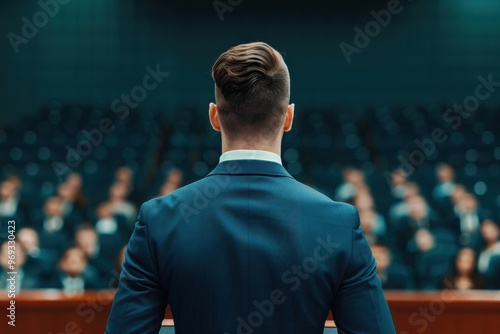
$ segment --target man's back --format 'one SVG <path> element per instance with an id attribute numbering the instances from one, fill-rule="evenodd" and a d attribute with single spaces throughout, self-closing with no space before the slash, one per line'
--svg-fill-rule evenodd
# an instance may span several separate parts
<path id="1" fill-rule="evenodd" d="M 157 333 L 168 301 L 172 309 L 177 334 L 192 333 L 322 333 L 328 310 L 332 310 L 340 333 L 394 333 L 391 317 L 380 286 L 371 252 L 361 233 L 357 211 L 351 206 L 335 202 L 294 180 L 279 163 L 246 159 L 222 162 L 209 176 L 164 197 L 152 200 L 143 205 L 135 231 L 129 244 L 120 284 L 107 328 L 108 333 Z"/>

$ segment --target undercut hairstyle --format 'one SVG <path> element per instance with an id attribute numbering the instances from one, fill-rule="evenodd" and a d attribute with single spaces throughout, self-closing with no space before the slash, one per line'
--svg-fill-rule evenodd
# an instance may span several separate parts
<path id="1" fill-rule="evenodd" d="M 241 135 L 258 135 L 268 138 L 278 134 L 283 123 L 290 97 L 290 79 L 288 70 L 280 54 L 266 43 L 256 42 L 257 43 L 242 44 L 231 48 L 218 57 L 212 68 L 212 74 L 215 84 L 215 96 L 218 109 L 219 119 L 226 133 L 231 137 L 241 137 Z"/>

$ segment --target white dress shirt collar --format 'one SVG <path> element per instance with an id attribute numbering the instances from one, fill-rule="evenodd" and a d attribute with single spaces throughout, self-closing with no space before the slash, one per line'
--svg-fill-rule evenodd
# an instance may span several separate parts
<path id="1" fill-rule="evenodd" d="M 222 154 L 219 161 L 221 163 L 225 161 L 236 160 L 259 160 L 268 161 L 280 164 L 283 164 L 280 156 L 274 153 L 269 151 L 257 150 L 244 150 L 240 149 L 238 150 L 234 150 L 228 151 Z"/>

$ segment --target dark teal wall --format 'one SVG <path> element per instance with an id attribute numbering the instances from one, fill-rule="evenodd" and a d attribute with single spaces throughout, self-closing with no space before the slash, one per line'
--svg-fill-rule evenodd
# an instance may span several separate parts
<path id="1" fill-rule="evenodd" d="M 191 7 L 150 6 L 146 1 L 90 0 L 72 0 L 61 8 L 27 45 L 20 45 L 20 52 L 15 54 L 7 37 L 8 32 L 20 33 L 22 16 L 30 17 L 41 8 L 33 1 L 0 1 L 0 32 L 4 36 L 0 45 L 0 97 L 2 102 L 0 122 L 8 122 L 25 113 L 35 112 L 41 104 L 51 100 L 91 102 L 106 105 L 141 82 L 147 65 L 158 65 L 171 74 L 159 88 L 149 93 L 143 104 L 162 104 L 169 112 L 185 104 L 206 108 L 212 99 L 211 66 L 218 54 L 234 44 L 258 40 L 267 41 L 284 54 L 292 75 L 292 98 L 298 106 L 309 104 L 329 105 L 339 104 L 359 111 L 372 103 L 415 104 L 427 101 L 448 102 L 452 100 L 460 101 L 474 92 L 477 76 L 491 74 L 500 81 L 500 2 L 488 0 L 403 1 L 401 13 L 393 16 L 390 24 L 380 32 L 360 54 L 354 54 L 349 65 L 338 46 L 342 41 L 353 44 L 355 26 L 362 27 L 371 20 L 370 10 L 383 10 L 386 2 L 377 2 L 360 8 L 353 17 L 351 8 L 348 19 L 332 4 L 324 5 L 318 2 L 303 5 L 312 7 L 302 17 L 300 7 L 295 6 L 293 11 L 281 11 L 278 6 L 249 5 L 250 0 L 244 1 L 231 12 L 226 12 L 224 22 L 220 21 L 210 1 L 198 2 Z M 485 104 L 500 102 L 500 93 L 496 93 Z"/>

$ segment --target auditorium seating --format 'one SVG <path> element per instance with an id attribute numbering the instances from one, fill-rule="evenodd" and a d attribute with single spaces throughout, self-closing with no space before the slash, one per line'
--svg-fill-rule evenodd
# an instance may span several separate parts
<path id="1" fill-rule="evenodd" d="M 218 162 L 220 151 L 220 135 L 211 129 L 205 109 L 197 106 L 188 106 L 174 110 L 164 110 L 158 106 L 148 106 L 141 109 L 131 109 L 122 119 L 105 104 L 66 104 L 52 101 L 38 111 L 6 126 L 0 126 L 0 182 L 12 174 L 18 175 L 22 183 L 20 198 L 28 204 L 32 222 L 40 220 L 46 199 L 55 195 L 60 184 L 70 171 L 79 173 L 83 180 L 83 192 L 88 200 L 86 219 L 93 224 L 97 220 L 96 207 L 106 200 L 117 168 L 121 166 L 129 166 L 134 174 L 132 203 L 138 208 L 142 202 L 158 195 L 168 173 L 175 167 L 182 172 L 183 184 L 198 180 L 208 173 Z M 455 130 L 442 118 L 448 106 L 436 104 L 425 104 L 414 106 L 391 106 L 375 105 L 362 112 L 355 112 L 339 106 L 325 107 L 297 107 L 293 130 L 284 136 L 282 155 L 284 165 L 294 177 L 333 198 L 337 187 L 344 182 L 343 173 L 347 166 L 356 167 L 363 172 L 375 203 L 376 211 L 385 219 L 389 233 L 393 227 L 388 212 L 395 202 L 385 174 L 400 166 L 399 156 L 407 159 L 410 152 L 423 149 L 414 142 L 428 139 L 433 130 L 440 127 L 446 130 L 447 140 L 435 144 L 432 154 L 424 154 L 426 160 L 409 175 L 409 180 L 417 184 L 423 197 L 434 207 L 432 191 L 436 184 L 435 169 L 439 162 L 449 162 L 455 169 L 457 181 L 476 196 L 481 207 L 487 209 L 497 222 L 500 203 L 500 137 L 495 127 L 500 120 L 500 107 L 480 107 Z M 431 253 L 419 256 L 424 265 L 413 269 L 418 281 L 419 277 L 431 277 L 436 287 L 451 266 L 450 262 L 456 252 L 454 241 L 445 240 L 436 235 L 437 242 L 444 246 L 445 252 L 435 256 Z M 92 150 L 69 169 L 60 169 L 58 163 L 69 165 L 67 159 L 68 151 L 79 150 Z M 109 133 L 98 132 L 101 121 L 109 119 Z M 112 246 L 114 257 L 121 245 Z M 109 236 L 100 236 L 106 246 Z M 495 280 L 499 274 L 493 274 L 487 281 Z M 402 258 L 401 254 L 394 254 L 394 260 Z M 398 237 L 389 234 L 389 239 Z M 387 240 L 389 245 L 395 240 Z"/>

